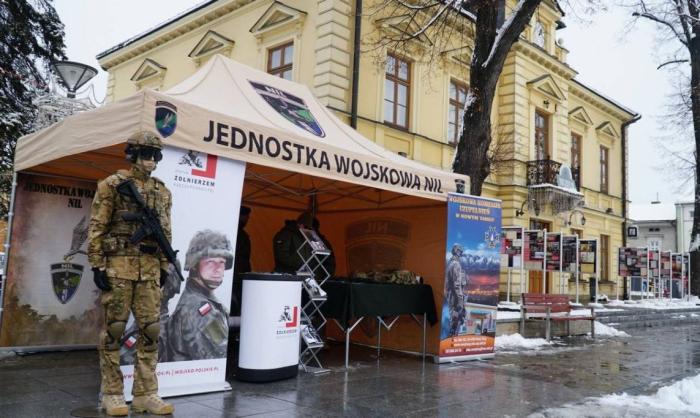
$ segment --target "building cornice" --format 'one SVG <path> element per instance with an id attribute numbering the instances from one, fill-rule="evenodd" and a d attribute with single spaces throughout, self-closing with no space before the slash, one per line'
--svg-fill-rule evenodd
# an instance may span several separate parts
<path id="1" fill-rule="evenodd" d="M 98 62 L 105 71 L 120 64 L 150 51 L 174 39 L 194 30 L 199 29 L 208 23 L 244 6 L 254 2 L 254 0 L 210 0 L 184 12 L 149 30 L 127 40 L 97 55 Z"/>
<path id="2" fill-rule="evenodd" d="M 581 100 L 604 112 L 610 114 L 619 119 L 623 122 L 631 120 L 636 117 L 638 113 L 619 104 L 595 91 L 589 87 L 574 79 L 569 85 L 569 93 Z"/>
<path id="3" fill-rule="evenodd" d="M 517 42 L 513 44 L 512 50 L 517 53 L 520 53 L 555 74 L 568 80 L 573 79 L 578 73 L 571 67 L 567 64 L 559 60 L 539 47 L 522 38 L 520 38 Z"/>

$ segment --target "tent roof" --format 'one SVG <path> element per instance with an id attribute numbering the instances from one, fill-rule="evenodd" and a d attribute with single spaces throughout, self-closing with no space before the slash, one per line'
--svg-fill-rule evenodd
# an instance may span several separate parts
<path id="1" fill-rule="evenodd" d="M 424 165 L 384 149 L 345 124 L 315 98 L 308 87 L 260 71 L 217 55 L 196 73 L 164 93 L 147 90 L 97 109 L 72 116 L 41 131 L 21 138 L 18 142 L 14 169 L 89 178 L 100 178 L 112 172 L 114 167 L 124 163 L 114 161 L 120 154 L 118 145 L 123 143 L 128 136 L 140 130 L 158 130 L 164 138 L 164 144 L 195 150 L 270 167 L 433 199 L 445 200 L 447 193 L 456 191 L 458 182 L 470 187 L 468 177 Z"/>

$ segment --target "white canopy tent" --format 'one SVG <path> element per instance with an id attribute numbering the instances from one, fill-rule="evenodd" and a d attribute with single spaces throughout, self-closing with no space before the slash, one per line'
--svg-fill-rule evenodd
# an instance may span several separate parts
<path id="1" fill-rule="evenodd" d="M 15 161 L 15 170 L 93 179 L 102 178 L 124 162 L 114 159 L 122 150 L 114 146 L 124 143 L 129 135 L 140 130 L 158 130 L 164 138 L 165 144 L 293 172 L 396 192 L 401 194 L 444 201 L 448 192 L 458 191 L 458 185 L 469 188 L 468 177 L 429 167 L 386 150 L 347 126 L 315 98 L 308 87 L 254 69 L 221 56 L 215 56 L 195 74 L 164 93 L 147 89 L 127 98 L 94 110 L 75 115 L 41 131 L 21 138 L 18 142 Z"/>

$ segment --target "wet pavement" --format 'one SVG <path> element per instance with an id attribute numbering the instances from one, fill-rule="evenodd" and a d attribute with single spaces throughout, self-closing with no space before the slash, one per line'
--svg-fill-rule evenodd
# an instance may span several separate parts
<path id="1" fill-rule="evenodd" d="M 559 340 L 559 344 L 542 350 L 500 353 L 493 360 L 439 365 L 408 355 L 385 352 L 379 361 L 374 358 L 375 350 L 359 347 L 351 347 L 351 368 L 346 372 L 342 367 L 342 347 L 335 346 L 324 354 L 332 373 L 314 376 L 301 373 L 298 378 L 269 384 L 251 384 L 232 381 L 233 391 L 175 398 L 175 417 L 223 417 L 246 416 L 284 417 L 305 416 L 315 417 L 344 416 L 375 417 L 410 416 L 423 417 L 440 416 L 519 417 L 573 402 L 581 402 L 588 397 L 624 391 L 631 394 L 648 393 L 684 377 L 700 373 L 700 321 L 680 325 L 630 329 L 628 338 L 601 338 L 594 341 L 585 336 Z M 0 417 L 66 417 L 79 408 L 93 407 L 97 404 L 99 374 L 96 351 L 70 352 L 0 357 Z"/>

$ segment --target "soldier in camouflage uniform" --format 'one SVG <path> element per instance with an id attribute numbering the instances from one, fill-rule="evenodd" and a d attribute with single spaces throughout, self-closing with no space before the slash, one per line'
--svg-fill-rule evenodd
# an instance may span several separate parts
<path id="1" fill-rule="evenodd" d="M 462 246 L 458 244 L 454 244 L 451 251 L 452 256 L 447 265 L 445 276 L 445 302 L 449 307 L 450 323 L 448 336 L 454 336 L 458 334 L 458 329 L 463 322 L 466 314 L 464 304 L 463 282 L 464 274 L 460 261 L 463 250 Z"/>
<path id="2" fill-rule="evenodd" d="M 185 288 L 175 310 L 168 321 L 167 331 L 169 336 L 178 336 L 167 342 L 167 353 L 163 361 L 167 362 L 225 358 L 227 354 L 228 330 L 228 312 L 212 292 L 222 284 L 225 270 L 232 269 L 234 257 L 230 241 L 223 233 L 210 230 L 204 230 L 196 233 L 191 240 L 186 256 L 185 267 L 189 274 Z"/>
<path id="3" fill-rule="evenodd" d="M 162 142 L 154 133 L 140 132 L 127 139 L 126 155 L 132 164 L 130 170 L 121 170 L 99 182 L 92 205 L 88 241 L 88 257 L 93 269 L 95 285 L 102 290 L 101 301 L 104 309 L 105 321 L 100 337 L 99 354 L 102 380 L 101 385 L 101 405 L 108 415 L 121 416 L 129 414 L 123 395 L 123 376 L 120 369 L 120 340 L 125 330 L 129 314 L 133 313 L 139 328 L 134 376 L 132 411 L 158 414 L 168 414 L 173 412 L 172 405 L 165 403 L 158 395 L 158 384 L 155 372 L 158 356 L 160 293 L 159 283 L 167 276 L 168 261 L 154 242 L 147 238 L 137 244 L 131 245 L 128 240 L 140 226 L 138 221 L 124 221 L 122 214 L 138 212 L 138 206 L 129 198 L 117 193 L 117 186 L 124 181 L 132 180 L 148 206 L 158 212 L 162 227 L 170 241 L 171 237 L 170 213 L 171 209 L 171 194 L 161 180 L 150 176 L 161 157 Z"/>

